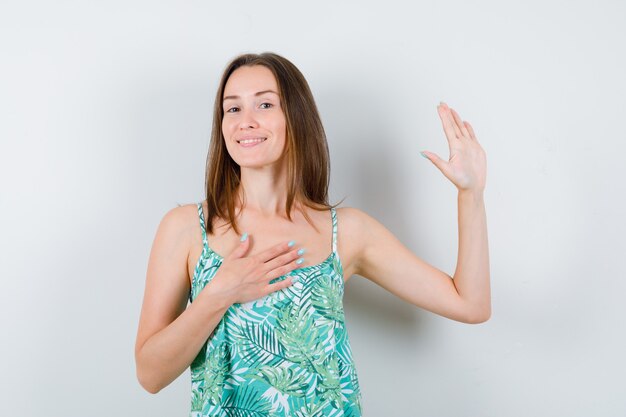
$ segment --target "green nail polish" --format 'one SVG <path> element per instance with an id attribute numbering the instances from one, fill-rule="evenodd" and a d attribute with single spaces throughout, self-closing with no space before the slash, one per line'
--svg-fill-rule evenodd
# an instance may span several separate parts
<path id="1" fill-rule="evenodd" d="M 295 245 L 295 241 L 291 240 L 288 244 L 288 247 L 293 247 Z"/>
<path id="2" fill-rule="evenodd" d="M 246 232 L 241 236 L 240 241 L 242 242 L 246 241 L 248 237 L 248 233 Z"/>
<path id="3" fill-rule="evenodd" d="M 305 249 L 303 248 L 301 249 L 296 253 L 300 256 L 303 255 L 305 253 Z"/>
<path id="4" fill-rule="evenodd" d="M 423 153 L 425 152 L 420 152 L 421 156 L 427 159 L 429 158 Z"/>
<path id="5" fill-rule="evenodd" d="M 305 261 L 303 260 L 305 259 L 301 258 L 297 260 L 296 263 L 297 264 L 299 265 L 303 263 Z"/>

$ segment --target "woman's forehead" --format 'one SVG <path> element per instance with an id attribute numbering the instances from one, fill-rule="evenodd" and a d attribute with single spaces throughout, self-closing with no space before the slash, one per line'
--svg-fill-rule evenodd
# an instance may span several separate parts
<path id="1" fill-rule="evenodd" d="M 276 80 L 272 72 L 264 66 L 258 65 L 253 66 L 244 66 L 239 68 L 232 73 L 225 86 L 224 93 L 224 99 L 258 95 L 259 93 L 272 92 L 278 94 L 278 88 Z"/>

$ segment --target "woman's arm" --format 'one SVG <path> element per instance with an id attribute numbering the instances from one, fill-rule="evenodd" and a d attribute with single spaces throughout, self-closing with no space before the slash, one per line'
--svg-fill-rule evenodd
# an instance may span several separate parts
<path id="1" fill-rule="evenodd" d="M 187 261 L 191 243 L 191 225 L 184 212 L 190 208 L 180 207 L 172 210 L 165 215 L 159 226 L 152 248 L 149 260 L 144 297 L 135 347 L 136 368 L 138 380 L 147 391 L 156 393 L 176 379 L 191 363 L 223 316 L 228 307 L 226 300 L 218 294 L 211 282 L 204 288 L 190 306 L 186 308 L 190 288 L 187 267 Z M 193 231 L 199 232 L 199 226 L 195 221 Z"/>
<path id="2" fill-rule="evenodd" d="M 458 197 L 459 246 L 456 270 L 453 278 L 414 255 L 381 224 L 364 213 L 350 208 L 347 223 L 351 240 L 358 243 L 354 258 L 354 272 L 368 278 L 399 297 L 410 303 L 451 319 L 468 323 L 480 323 L 488 320 L 491 314 L 489 261 L 486 216 L 483 195 L 486 179 L 486 158 L 469 123 L 462 121 L 455 111 L 442 104 L 438 109 L 450 147 L 450 157 L 448 163 L 431 152 L 423 152 L 459 190 Z"/>
<path id="3" fill-rule="evenodd" d="M 475 193 L 468 191 L 460 191 L 458 195 L 458 251 L 457 264 L 454 276 L 454 283 L 457 290 L 464 300 L 468 304 L 469 322 L 479 323 L 488 320 L 491 314 L 490 279 L 488 242 L 485 206 L 482 193 Z"/>

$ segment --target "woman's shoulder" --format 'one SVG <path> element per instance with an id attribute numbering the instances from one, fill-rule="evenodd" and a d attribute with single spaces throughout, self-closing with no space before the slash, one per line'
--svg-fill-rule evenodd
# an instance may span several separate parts
<path id="1" fill-rule="evenodd" d="M 189 220 L 189 218 L 195 216 L 197 220 L 199 212 L 198 207 L 198 203 L 188 203 L 186 204 L 180 204 L 175 207 L 169 209 L 165 213 L 163 217 L 173 221 L 182 221 Z M 203 206 L 203 210 L 206 210 L 205 206 Z"/>
<path id="2" fill-rule="evenodd" d="M 170 233 L 184 233 L 188 232 L 194 228 L 199 228 L 200 222 L 199 218 L 198 203 L 188 203 L 171 208 L 164 214 L 161 221 L 160 228 L 164 228 L 170 230 Z"/>
<path id="3" fill-rule="evenodd" d="M 336 208 L 337 218 L 341 228 L 351 230 L 357 231 L 362 230 L 372 224 L 375 220 L 363 210 L 353 207 L 342 207 L 340 208 Z"/>
<path id="4" fill-rule="evenodd" d="M 196 204 L 185 204 L 168 209 L 163 215 L 157 229 L 153 244 L 152 252 L 159 254 L 156 258 L 174 260 L 174 263 L 179 262 L 183 263 L 187 260 L 192 249 L 197 246 L 198 241 L 202 242 L 200 230 L 200 224 L 198 216 L 198 208 Z"/>
<path id="5" fill-rule="evenodd" d="M 358 208 L 354 207 L 337 207 L 336 210 L 337 214 L 348 219 L 360 221 L 366 220 L 372 218 L 366 212 Z"/>

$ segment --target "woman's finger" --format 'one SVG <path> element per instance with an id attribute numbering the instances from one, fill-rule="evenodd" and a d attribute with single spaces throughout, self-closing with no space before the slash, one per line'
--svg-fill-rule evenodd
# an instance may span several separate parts
<path id="1" fill-rule="evenodd" d="M 459 140 L 462 136 L 462 133 L 454 118 L 453 111 L 450 107 L 447 106 L 447 104 L 443 103 L 446 116 L 455 133 L 455 137 Z"/>
<path id="2" fill-rule="evenodd" d="M 264 275 L 265 278 L 269 281 L 287 274 L 294 270 L 302 267 L 302 263 L 299 258 L 288 263 L 282 266 L 275 268 Z"/>
<path id="3" fill-rule="evenodd" d="M 263 269 L 266 273 L 274 269 L 285 265 L 297 259 L 305 253 L 304 249 L 292 249 L 292 250 L 282 255 L 276 257 L 268 261 L 263 264 Z"/>
<path id="4" fill-rule="evenodd" d="M 461 133 L 462 137 L 467 138 L 471 138 L 471 137 L 461 118 L 457 112 L 453 109 L 450 109 L 456 124 L 458 126 L 459 130 Z"/>
<path id="5" fill-rule="evenodd" d="M 428 151 L 424 151 L 423 150 L 422 155 L 429 160 L 443 173 L 447 176 L 446 171 L 447 173 L 447 167 L 445 166 L 449 163 L 442 159 L 436 154 Z"/>
<path id="6" fill-rule="evenodd" d="M 442 103 L 438 108 L 438 112 L 441 120 L 444 131 L 449 142 L 457 138 L 457 134 L 455 130 L 454 123 L 451 117 L 450 118 L 449 110 L 445 104 L 446 103 Z"/>
<path id="7" fill-rule="evenodd" d="M 249 244 L 250 240 L 247 233 L 245 233 L 241 236 L 240 240 L 240 244 L 231 252 L 229 258 L 234 259 L 240 258 L 244 256 L 247 252 L 249 248 Z"/>
<path id="8" fill-rule="evenodd" d="M 285 279 L 275 283 L 271 284 L 268 285 L 266 295 L 271 293 L 291 286 L 295 282 L 294 277 L 287 277 Z"/>
<path id="9" fill-rule="evenodd" d="M 473 140 L 477 140 L 473 129 L 469 122 L 465 121 L 464 123 L 470 135 L 470 136 Z"/>
<path id="10" fill-rule="evenodd" d="M 275 258 L 292 249 L 295 244 L 294 240 L 289 242 L 285 242 L 275 245 L 256 255 L 255 258 L 260 262 L 265 263 Z"/>

